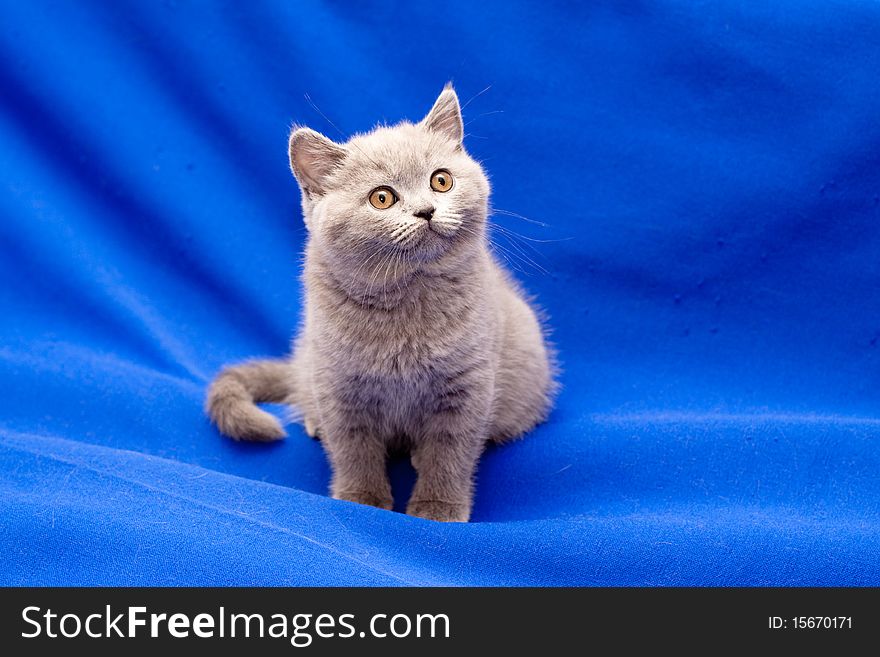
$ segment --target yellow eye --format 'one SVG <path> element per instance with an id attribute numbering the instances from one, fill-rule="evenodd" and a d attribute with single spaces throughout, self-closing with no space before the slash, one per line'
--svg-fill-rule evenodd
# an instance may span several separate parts
<path id="1" fill-rule="evenodd" d="M 398 201 L 394 191 L 387 187 L 380 187 L 370 192 L 369 201 L 373 207 L 381 210 L 388 209 Z"/>
<path id="2" fill-rule="evenodd" d="M 454 180 L 451 174 L 446 169 L 439 169 L 433 173 L 430 180 L 431 188 L 436 191 L 441 192 L 446 192 L 452 189 Z"/>

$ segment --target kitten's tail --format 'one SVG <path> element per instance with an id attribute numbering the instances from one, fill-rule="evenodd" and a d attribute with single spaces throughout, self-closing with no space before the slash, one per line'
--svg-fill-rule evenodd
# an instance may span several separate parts
<path id="1" fill-rule="evenodd" d="M 293 364 L 288 360 L 259 360 L 224 368 L 211 384 L 206 398 L 205 409 L 210 418 L 222 433 L 236 440 L 271 441 L 283 438 L 286 434 L 277 418 L 256 406 L 256 402 L 283 402 L 289 400 L 292 392 Z"/>

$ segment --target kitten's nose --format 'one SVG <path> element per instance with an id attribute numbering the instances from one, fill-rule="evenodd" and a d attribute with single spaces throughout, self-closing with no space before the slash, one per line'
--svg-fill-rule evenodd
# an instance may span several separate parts
<path id="1" fill-rule="evenodd" d="M 435 208 L 433 206 L 429 206 L 418 211 L 413 213 L 415 217 L 418 217 L 426 220 L 430 220 L 435 212 Z"/>

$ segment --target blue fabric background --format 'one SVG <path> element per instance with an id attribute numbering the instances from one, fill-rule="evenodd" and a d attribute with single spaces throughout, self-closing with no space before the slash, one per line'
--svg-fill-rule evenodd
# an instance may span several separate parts
<path id="1" fill-rule="evenodd" d="M 509 3 L 486 3 L 148 2 L 3 2 L 0 55 L 0 583 L 11 585 L 406 585 L 880 585 L 880 26 L 880 5 L 872 1 Z M 302 299 L 297 279 L 305 234 L 285 149 L 293 121 L 342 138 L 307 98 L 347 136 L 381 121 L 422 118 L 448 78 L 454 81 L 465 106 L 466 146 L 492 174 L 495 206 L 531 219 L 495 215 L 498 250 L 548 312 L 564 366 L 563 391 L 550 421 L 519 443 L 490 451 L 482 458 L 473 524 L 441 525 L 326 498 L 329 471 L 321 447 L 294 424 L 286 442 L 245 446 L 219 437 L 201 414 L 205 386 L 222 364 L 249 357 L 283 355 L 297 326 Z M 409 463 L 396 461 L 391 469 L 400 506 L 413 482 Z"/>

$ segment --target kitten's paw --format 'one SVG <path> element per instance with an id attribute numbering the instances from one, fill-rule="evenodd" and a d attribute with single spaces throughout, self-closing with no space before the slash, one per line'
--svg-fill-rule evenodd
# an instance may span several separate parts
<path id="1" fill-rule="evenodd" d="M 340 491 L 333 495 L 334 499 L 344 500 L 375 507 L 387 510 L 391 510 L 393 505 L 393 501 L 390 496 L 379 495 L 364 491 Z"/>
<path id="2" fill-rule="evenodd" d="M 308 436 L 316 440 L 320 440 L 320 431 L 318 426 L 316 422 L 310 418 L 304 418 L 304 424 L 305 430 Z"/>
<path id="3" fill-rule="evenodd" d="M 444 501 L 428 500 L 411 500 L 407 509 L 407 514 L 431 520 L 446 522 L 468 522 L 470 514 L 470 505 L 461 503 L 452 503 Z"/>

